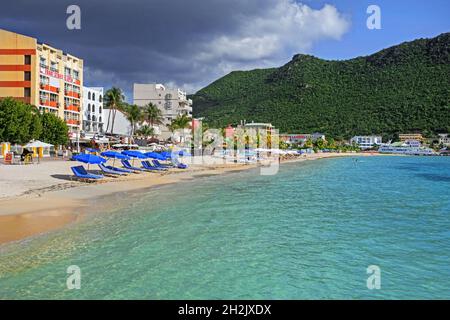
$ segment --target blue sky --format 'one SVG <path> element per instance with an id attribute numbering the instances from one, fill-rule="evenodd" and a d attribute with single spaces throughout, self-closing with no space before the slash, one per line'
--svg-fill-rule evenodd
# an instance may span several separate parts
<path id="1" fill-rule="evenodd" d="M 340 41 L 324 41 L 317 44 L 311 51 L 314 55 L 327 59 L 345 59 L 374 53 L 384 48 L 406 41 L 410 41 L 419 38 L 430 38 L 445 32 L 450 32 L 450 0 L 431 0 L 427 1 L 415 0 L 335 0 L 331 1 L 315 0 L 303 2 L 314 8 L 319 8 L 327 3 L 335 5 L 339 11 L 349 16 L 351 20 L 351 26 L 349 30 Z M 378 5 L 381 10 L 382 30 L 369 30 L 366 26 L 367 17 L 366 10 L 370 4 Z"/>

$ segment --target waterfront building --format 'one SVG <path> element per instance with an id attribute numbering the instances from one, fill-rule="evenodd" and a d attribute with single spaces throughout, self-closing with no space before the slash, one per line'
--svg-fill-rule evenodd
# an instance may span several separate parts
<path id="1" fill-rule="evenodd" d="M 105 121 L 103 105 L 103 87 L 83 87 L 83 98 L 82 109 L 83 119 L 82 134 L 83 138 L 88 139 L 97 138 L 104 135 L 105 126 L 104 121 Z"/>
<path id="2" fill-rule="evenodd" d="M 402 142 L 404 142 L 408 140 L 415 140 L 420 141 L 422 142 L 424 138 L 423 138 L 422 134 L 418 133 L 408 133 L 406 134 L 399 134 L 399 140 Z"/>
<path id="3" fill-rule="evenodd" d="M 317 132 L 312 134 L 311 135 L 311 140 L 314 141 L 321 140 L 325 141 L 326 139 L 326 138 L 325 134 Z"/>
<path id="4" fill-rule="evenodd" d="M 186 115 L 192 118 L 192 100 L 187 98 L 186 92 L 175 88 L 168 88 L 161 84 L 135 84 L 133 86 L 133 103 L 141 107 L 144 107 L 150 103 L 155 105 L 162 111 L 163 123 L 156 131 L 160 132 L 161 139 L 166 140 L 171 137 L 172 134 L 168 128 L 171 123 L 171 121 L 181 115 Z"/>
<path id="5" fill-rule="evenodd" d="M 382 144 L 382 137 L 380 136 L 354 136 L 350 141 L 351 144 L 355 143 L 356 144 L 357 144 L 359 148 L 364 149 L 369 149 Z"/>
<path id="6" fill-rule="evenodd" d="M 282 141 L 289 144 L 298 144 L 302 145 L 309 139 L 311 139 L 311 134 L 280 134 L 280 141 Z"/>
<path id="7" fill-rule="evenodd" d="M 11 97 L 37 106 L 41 112 L 50 112 L 64 119 L 69 128 L 69 136 L 72 141 L 78 139 L 81 129 L 82 119 L 81 106 L 83 79 L 83 60 L 61 50 L 44 43 L 40 43 L 34 38 L 0 29 L 0 98 Z"/>
<path id="8" fill-rule="evenodd" d="M 303 145 L 306 141 L 310 140 L 314 142 L 320 139 L 325 141 L 326 138 L 324 134 L 320 133 L 306 134 L 299 133 L 297 134 L 280 134 L 280 141 L 282 141 L 289 144 L 298 144 Z"/>
<path id="9" fill-rule="evenodd" d="M 441 144 L 447 147 L 450 147 L 450 138 L 449 134 L 439 134 L 439 144 Z"/>

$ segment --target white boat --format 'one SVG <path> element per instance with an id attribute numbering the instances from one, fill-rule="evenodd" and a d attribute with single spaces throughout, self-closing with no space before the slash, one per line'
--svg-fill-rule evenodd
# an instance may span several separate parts
<path id="1" fill-rule="evenodd" d="M 419 145 L 421 144 L 411 143 L 407 142 L 400 142 L 389 144 L 384 144 L 380 146 L 378 150 L 380 153 L 393 154 L 416 155 L 438 155 L 435 151 L 429 148 Z"/>

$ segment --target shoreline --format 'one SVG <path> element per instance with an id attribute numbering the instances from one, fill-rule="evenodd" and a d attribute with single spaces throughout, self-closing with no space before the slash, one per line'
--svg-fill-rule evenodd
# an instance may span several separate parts
<path id="1" fill-rule="evenodd" d="M 0 198 L 0 245 L 22 240 L 54 231 L 83 220 L 84 215 L 83 211 L 89 203 L 98 198 L 110 196 L 123 192 L 140 191 L 161 186 L 208 176 L 221 175 L 227 173 L 259 168 L 258 164 L 247 164 L 225 163 L 227 164 L 201 165 L 192 165 L 187 171 L 175 171 L 164 173 L 150 173 L 136 174 L 123 178 L 109 178 L 102 182 L 89 184 L 77 182 L 51 184 L 47 186 L 34 188 L 30 186 L 27 190 L 19 195 Z M 357 153 L 344 153 L 340 154 L 324 153 L 283 160 L 280 164 L 344 157 L 354 157 L 377 156 L 379 154 Z M 68 162 L 68 167 L 72 163 Z"/>

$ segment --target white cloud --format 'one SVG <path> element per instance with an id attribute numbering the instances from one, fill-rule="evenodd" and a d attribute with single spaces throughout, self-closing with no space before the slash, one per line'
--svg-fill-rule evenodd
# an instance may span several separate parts
<path id="1" fill-rule="evenodd" d="M 295 53 L 308 52 L 316 42 L 326 39 L 339 40 L 348 30 L 350 26 L 350 21 L 333 6 L 327 5 L 320 9 L 315 10 L 306 5 L 289 0 L 277 0 L 260 15 L 252 16 L 240 16 L 238 20 L 240 24 L 234 34 L 219 35 L 203 45 L 196 59 L 200 63 L 210 63 L 214 61 L 214 67 L 220 66 L 222 71 L 237 68 L 249 69 L 255 67 L 264 67 L 268 65 L 278 65 L 286 62 Z"/>

